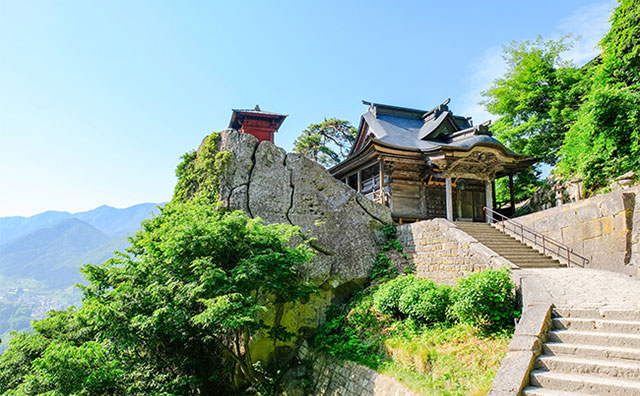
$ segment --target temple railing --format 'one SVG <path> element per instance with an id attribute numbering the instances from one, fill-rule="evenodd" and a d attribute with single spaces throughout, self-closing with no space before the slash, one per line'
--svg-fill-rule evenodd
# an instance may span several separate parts
<path id="1" fill-rule="evenodd" d="M 485 216 L 498 226 L 504 233 L 508 233 L 517 238 L 519 237 L 522 243 L 529 242 L 541 249 L 542 253 L 566 262 L 568 267 L 576 265 L 584 268 L 589 263 L 588 259 L 574 252 L 572 248 L 521 224 L 485 206 L 483 209 Z"/>
<path id="2" fill-rule="evenodd" d="M 387 192 L 382 192 L 381 194 L 380 190 L 375 190 L 372 192 L 364 195 L 368 198 L 376 202 L 386 206 L 389 206 L 390 198 L 390 194 Z"/>

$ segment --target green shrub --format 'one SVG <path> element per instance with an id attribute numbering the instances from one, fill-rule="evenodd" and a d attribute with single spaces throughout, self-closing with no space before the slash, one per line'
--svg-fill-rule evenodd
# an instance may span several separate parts
<path id="1" fill-rule="evenodd" d="M 474 274 L 466 278 L 459 279 L 456 288 L 454 288 L 452 297 L 453 303 L 451 310 L 452 316 L 462 322 L 489 329 L 497 329 L 507 326 L 512 326 L 514 318 L 520 315 L 515 306 L 514 284 L 509 277 L 510 273 L 508 269 L 503 268 L 499 270 L 488 270 Z"/>
<path id="2" fill-rule="evenodd" d="M 382 247 L 382 251 L 388 251 L 392 249 L 397 250 L 395 251 L 401 252 L 403 249 L 401 242 L 395 239 L 391 239 L 387 241 L 387 243 Z"/>
<path id="3" fill-rule="evenodd" d="M 440 322 L 446 322 L 447 318 L 447 314 L 451 301 L 451 287 L 444 285 L 439 285 L 430 280 L 418 278 L 414 278 L 414 281 L 407 287 L 403 291 L 398 302 L 398 307 L 400 312 L 408 317 L 420 322 L 424 322 L 432 324 Z"/>
<path id="4" fill-rule="evenodd" d="M 388 224 L 384 225 L 382 230 L 384 235 L 388 239 L 394 239 L 397 235 L 397 230 L 395 225 L 393 224 Z"/>
<path id="5" fill-rule="evenodd" d="M 406 288 L 415 283 L 417 278 L 411 275 L 402 275 L 385 283 L 381 284 L 377 291 L 373 294 L 373 306 L 378 312 L 400 316 L 401 313 L 398 305 L 403 292 Z"/>
<path id="6" fill-rule="evenodd" d="M 374 260 L 372 271 L 370 276 L 370 280 L 381 279 L 386 279 L 391 278 L 397 275 L 397 268 L 393 267 L 390 258 L 383 253 L 380 253 L 375 261 Z"/>
<path id="7" fill-rule="evenodd" d="M 326 320 L 318 330 L 317 334 L 312 344 L 319 349 L 326 351 L 330 354 L 339 358 L 350 360 L 363 364 L 374 369 L 381 362 L 382 330 L 383 322 L 379 321 L 372 309 L 371 295 L 363 293 L 356 293 L 351 302 L 347 305 L 329 307 L 326 314 Z"/>

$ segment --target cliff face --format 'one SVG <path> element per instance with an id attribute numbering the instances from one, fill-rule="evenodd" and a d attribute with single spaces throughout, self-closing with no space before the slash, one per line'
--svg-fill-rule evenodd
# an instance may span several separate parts
<path id="1" fill-rule="evenodd" d="M 281 354 L 289 355 L 302 340 L 307 331 L 314 329 L 323 318 L 326 307 L 335 299 L 347 295 L 363 284 L 370 272 L 372 264 L 384 239 L 381 230 L 383 225 L 392 222 L 390 210 L 386 207 L 370 201 L 330 175 L 325 168 L 301 155 L 289 153 L 267 141 L 259 142 L 253 136 L 230 130 L 221 133 L 216 150 L 231 153 L 224 168 L 218 176 L 219 190 L 219 199 L 227 207 L 244 211 L 253 217 L 260 217 L 267 223 L 289 223 L 300 227 L 305 234 L 316 239 L 312 245 L 316 251 L 316 256 L 306 265 L 304 276 L 320 285 L 321 293 L 312 297 L 310 303 L 296 306 L 275 306 L 262 318 L 269 325 L 281 325 L 298 336 L 289 343 L 275 342 L 264 337 L 257 337 L 253 343 L 252 358 L 270 361 Z"/>

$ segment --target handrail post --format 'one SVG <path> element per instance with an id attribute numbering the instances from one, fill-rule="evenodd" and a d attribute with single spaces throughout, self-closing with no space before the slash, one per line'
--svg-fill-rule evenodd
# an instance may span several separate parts
<path id="1" fill-rule="evenodd" d="M 567 266 L 569 267 L 571 266 L 570 255 L 570 249 L 567 245 L 566 249 L 567 251 Z"/>
<path id="2" fill-rule="evenodd" d="M 546 251 L 545 236 L 546 235 L 542 234 L 542 243 L 543 251 L 543 255 L 546 255 Z"/>

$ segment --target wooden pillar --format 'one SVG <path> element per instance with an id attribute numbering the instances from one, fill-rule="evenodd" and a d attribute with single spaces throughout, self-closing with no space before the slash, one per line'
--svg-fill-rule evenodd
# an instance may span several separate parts
<path id="1" fill-rule="evenodd" d="M 379 161 L 379 177 L 380 197 L 380 203 L 384 205 L 385 204 L 384 199 L 384 169 L 383 161 Z"/>
<path id="2" fill-rule="evenodd" d="M 515 215 L 515 202 L 514 189 L 513 178 L 513 174 L 509 174 L 509 185 L 510 203 L 512 212 L 511 216 Z"/>
<path id="3" fill-rule="evenodd" d="M 453 217 L 452 186 L 452 182 L 450 176 L 445 179 L 446 207 L 447 220 L 452 221 L 453 221 Z"/>
<path id="4" fill-rule="evenodd" d="M 357 191 L 359 192 L 363 191 L 361 189 L 361 170 L 358 170 L 357 175 Z"/>
<path id="5" fill-rule="evenodd" d="M 491 182 L 492 194 L 492 203 L 495 208 L 496 206 L 496 201 L 497 203 L 496 196 L 496 185 L 495 180 L 494 178 Z"/>
<path id="6" fill-rule="evenodd" d="M 486 207 L 490 209 L 493 209 L 493 181 L 485 181 L 485 189 L 486 203 Z M 490 213 L 487 212 L 485 215 L 487 223 L 491 223 L 490 217 Z"/>

